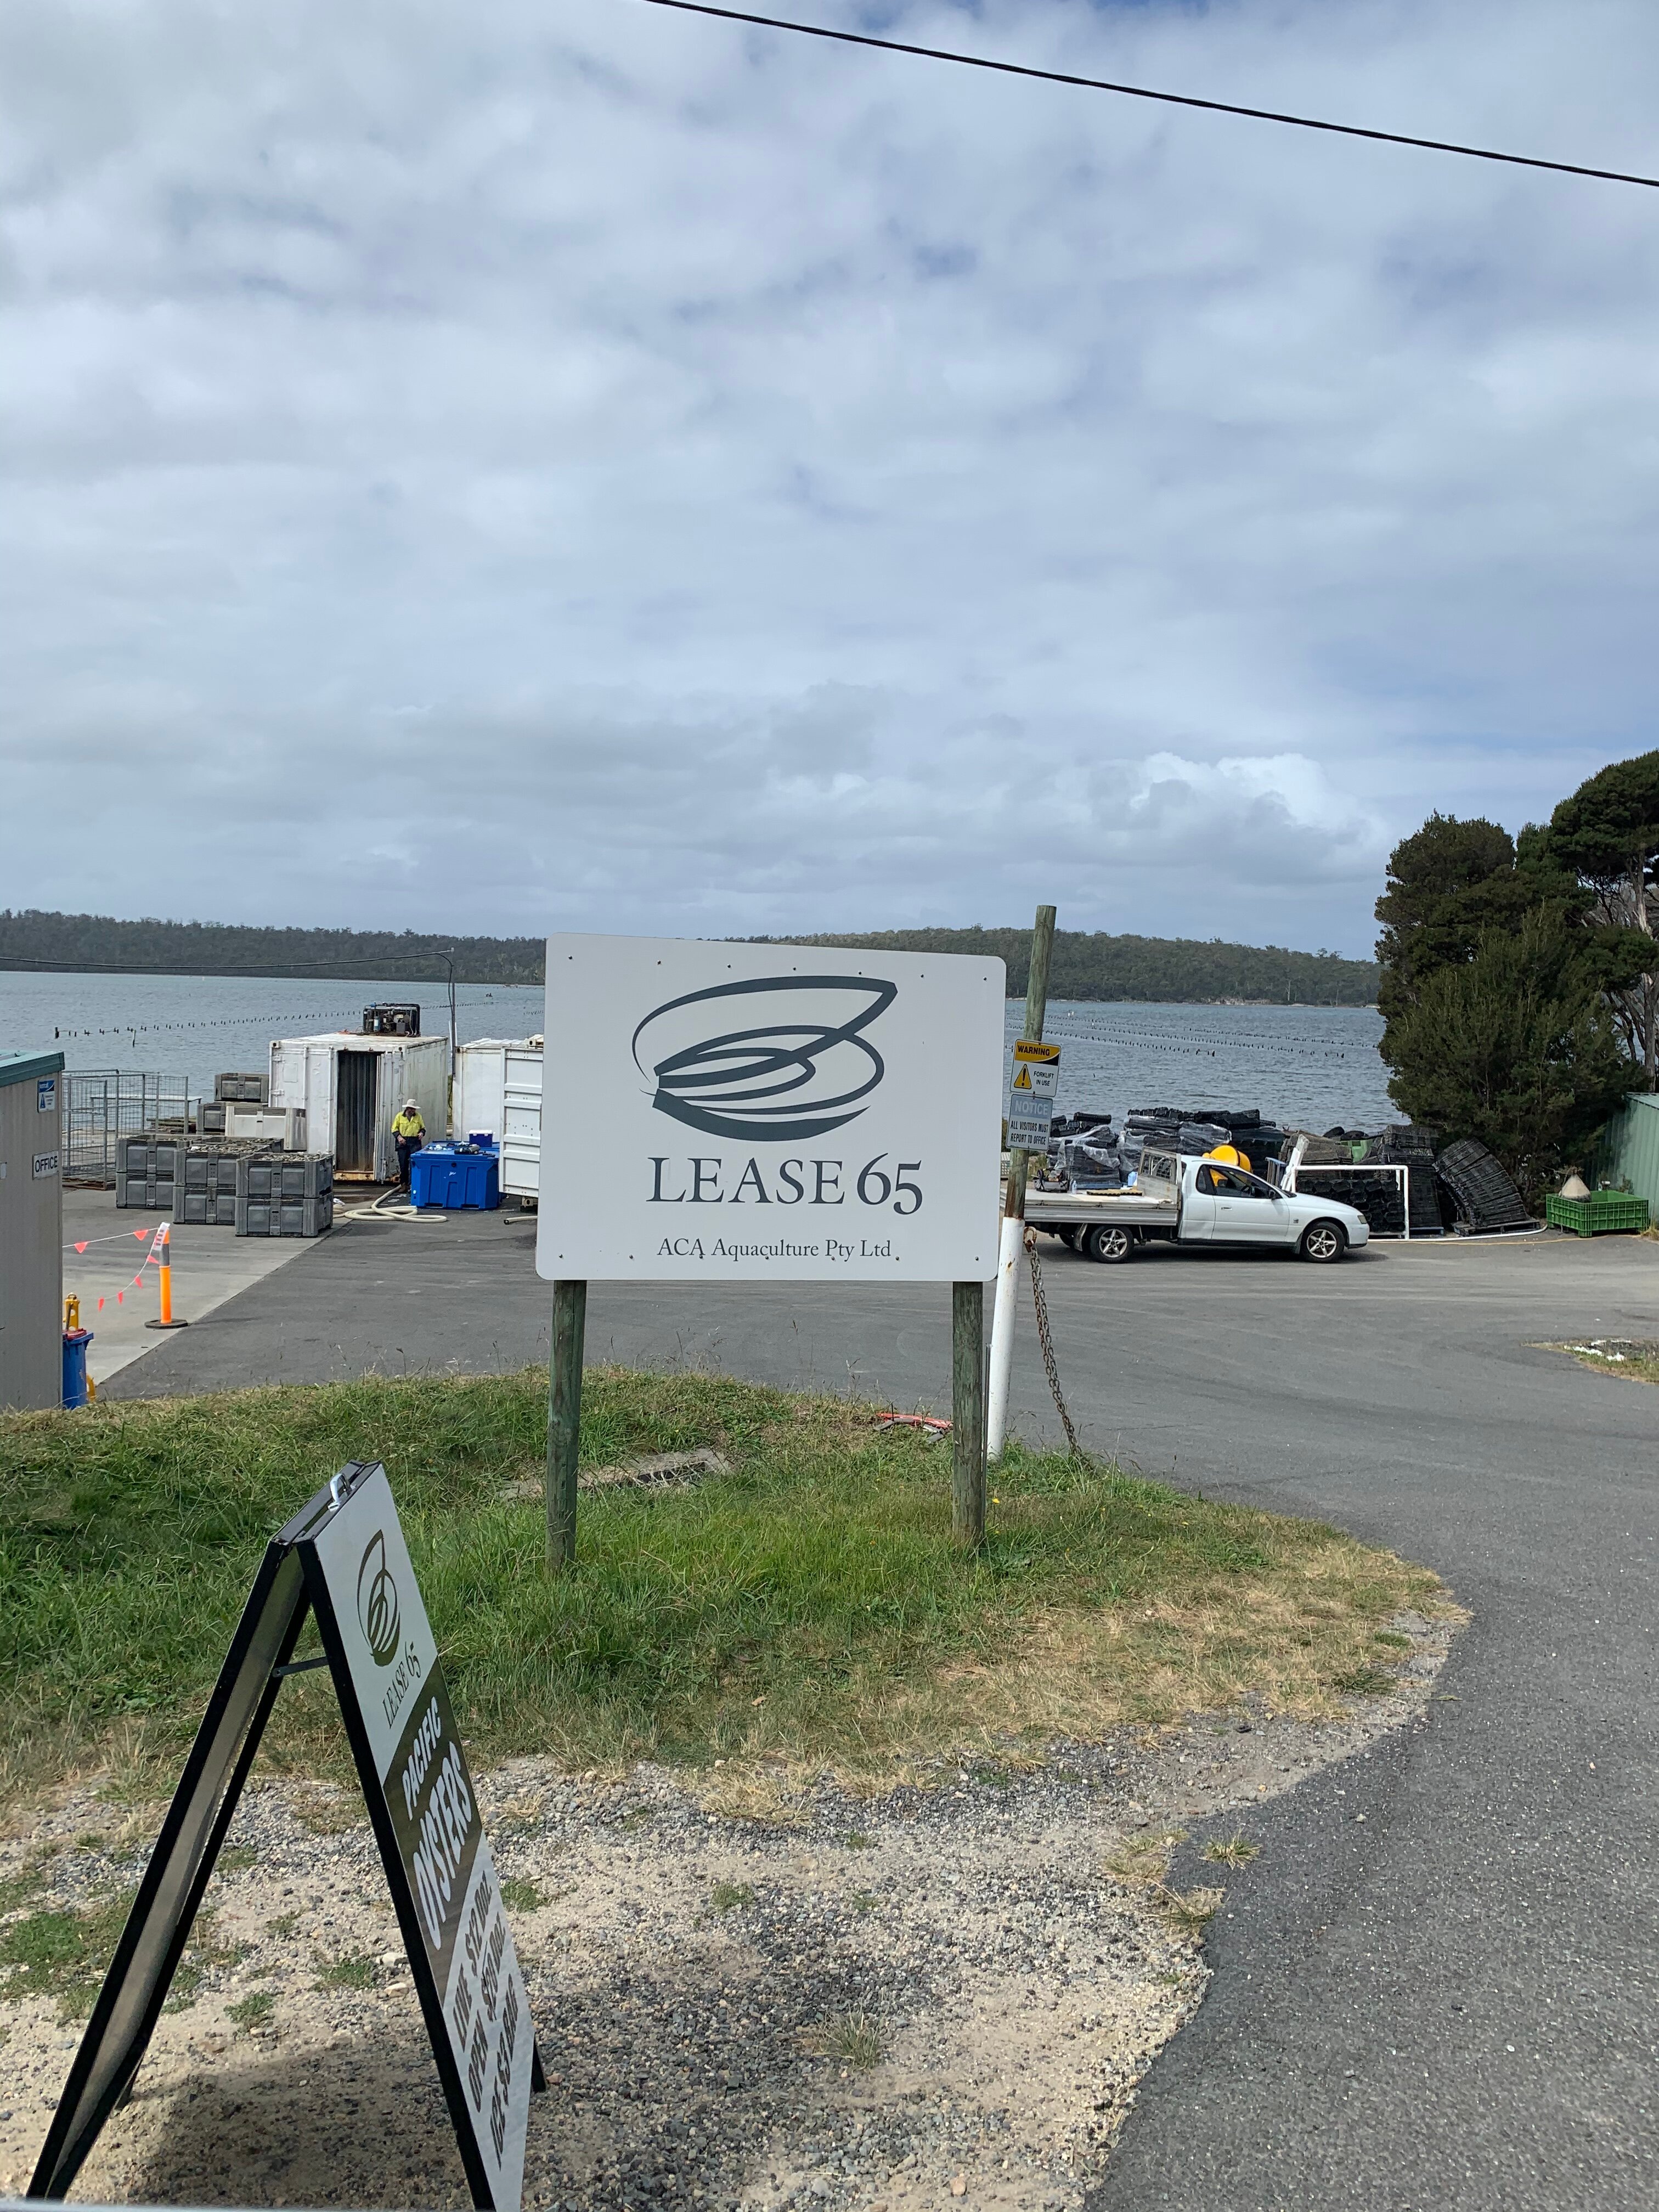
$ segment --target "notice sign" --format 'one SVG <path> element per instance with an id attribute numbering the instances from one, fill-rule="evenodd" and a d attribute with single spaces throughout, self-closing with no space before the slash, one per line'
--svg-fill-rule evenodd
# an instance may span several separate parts
<path id="1" fill-rule="evenodd" d="M 1047 1151 L 1058 1079 L 1060 1049 L 1060 1045 L 1025 1040 L 1016 1041 L 1007 1105 L 1008 1145 L 1012 1149 Z"/>
<path id="2" fill-rule="evenodd" d="M 355 1688 L 363 1741 L 357 1751 L 366 1790 L 374 1778 L 407 1887 L 474 2148 L 495 2212 L 510 2212 L 520 2202 L 533 2043 L 525 1990 L 470 1772 L 453 1720 L 432 1635 L 384 1472 L 378 1467 L 308 1540 L 327 1596 L 318 1607 L 319 1625 L 338 1676 L 343 1664 Z"/>
<path id="3" fill-rule="evenodd" d="M 859 953 L 828 948 L 565 935 L 549 939 L 538 1272 L 549 1279 L 984 1281 L 996 1268 L 1005 969 L 994 957 Z"/>
<path id="4" fill-rule="evenodd" d="M 270 1540 L 59 2100 L 29 2189 L 31 2198 L 63 2199 L 112 2110 L 131 2094 L 283 1680 L 324 1665 L 331 1670 L 475 2206 L 483 2212 L 519 2212 L 529 2094 L 545 2087 L 519 1967 L 471 1778 L 453 1724 L 435 1646 L 383 1469 L 378 1462 L 349 1462 Z M 313 1613 L 325 1650 L 322 1658 L 291 1661 L 296 1641 Z"/>

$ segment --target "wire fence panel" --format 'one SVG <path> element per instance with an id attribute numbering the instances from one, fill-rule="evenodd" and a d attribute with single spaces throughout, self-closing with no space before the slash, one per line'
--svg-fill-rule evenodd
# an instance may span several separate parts
<path id="1" fill-rule="evenodd" d="M 114 1187 L 118 1138 L 145 1133 L 174 1122 L 184 1135 L 189 1111 L 188 1079 L 185 1075 L 144 1071 L 95 1070 L 66 1072 L 67 1107 L 64 1133 L 64 1174 L 66 1181 Z"/>

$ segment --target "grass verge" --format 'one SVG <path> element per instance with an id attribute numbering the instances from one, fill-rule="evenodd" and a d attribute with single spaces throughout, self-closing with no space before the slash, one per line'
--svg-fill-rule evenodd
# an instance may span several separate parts
<path id="1" fill-rule="evenodd" d="M 1542 1348 L 1570 1354 L 1583 1366 L 1596 1371 L 1659 1384 L 1659 1344 L 1648 1340 L 1597 1339 L 1547 1344 Z"/>
<path id="2" fill-rule="evenodd" d="M 494 1378 L 385 1378 L 0 1419 L 0 1759 L 15 1786 L 102 1765 L 137 1788 L 169 1778 L 190 1739 L 267 1536 L 348 1457 L 386 1461 L 457 1707 L 478 1758 L 541 1751 L 577 1765 L 611 1767 L 642 1755 L 696 1765 L 782 1758 L 875 1777 L 921 1752 L 1092 1734 L 1124 1721 L 1156 1723 L 1252 1697 L 1279 1711 L 1333 1712 L 1347 1686 L 1385 1684 L 1375 1631 L 1398 1607 L 1436 1605 L 1436 1577 L 1326 1527 L 1213 1504 L 1123 1474 L 1012 1449 L 997 1471 L 991 1530 L 982 1554 L 965 1559 L 951 1545 L 947 1453 L 912 1429 L 878 1430 L 867 1408 L 710 1377 L 591 1370 L 583 1389 L 582 1461 L 715 1447 L 732 1468 L 696 1486 L 585 1492 L 578 1567 L 547 1577 L 539 1504 L 507 1492 L 538 1465 L 544 1431 L 545 1370 Z M 289 1771 L 343 1771 L 345 1753 L 325 1674 L 286 1685 L 265 1754 Z"/>

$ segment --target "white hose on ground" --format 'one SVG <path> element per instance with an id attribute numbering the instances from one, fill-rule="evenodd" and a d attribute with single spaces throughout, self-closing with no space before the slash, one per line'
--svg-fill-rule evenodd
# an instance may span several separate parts
<path id="1" fill-rule="evenodd" d="M 341 1186 L 336 1186 L 336 1222 L 345 1223 L 358 1219 L 373 1218 L 385 1222 L 444 1223 L 447 1215 L 439 1210 L 415 1208 L 410 1200 L 409 1194 L 398 1185 L 388 1188 L 371 1201 L 354 1206 L 345 1205 L 341 1194 Z"/>
<path id="2" fill-rule="evenodd" d="M 1005 1216 L 1001 1223 L 998 1270 L 994 1305 L 990 1353 L 987 1436 L 988 1459 L 994 1463 L 1001 1457 L 1006 1435 L 1018 1284 L 1025 1224 L 1020 1218 Z"/>

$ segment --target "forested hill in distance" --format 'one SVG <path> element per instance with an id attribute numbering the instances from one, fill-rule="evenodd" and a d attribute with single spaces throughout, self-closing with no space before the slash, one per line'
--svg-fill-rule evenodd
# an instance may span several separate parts
<path id="1" fill-rule="evenodd" d="M 266 928 L 0 910 L 0 968 L 45 968 L 194 975 L 320 976 L 428 983 L 446 978 L 445 951 L 453 952 L 458 982 L 538 985 L 544 979 L 544 939 L 532 938 L 450 937 L 434 933 Z M 1058 930 L 1049 987 L 1053 1000 L 1370 1005 L 1376 998 L 1380 970 L 1371 963 L 1277 947 Z M 1024 995 L 1030 944 L 1030 929 L 1013 927 L 805 935 L 745 941 L 843 946 L 852 950 L 993 954 L 1006 963 L 1010 996 Z"/>
<path id="2" fill-rule="evenodd" d="M 1133 1000 L 1171 1003 L 1286 1003 L 1361 1006 L 1375 1003 L 1381 970 L 1375 963 L 1346 959 L 1330 952 L 1312 953 L 1211 940 L 1172 939 L 1056 929 L 1048 993 L 1054 1000 Z M 1030 936 L 1029 927 L 905 930 L 865 934 L 817 935 L 776 941 L 866 950 L 994 955 L 1006 962 L 1009 996 L 1023 997 L 1026 987 Z"/>
<path id="3" fill-rule="evenodd" d="M 125 921 L 99 915 L 0 910 L 0 968 L 42 967 L 187 975 L 243 975 L 270 978 L 305 976 L 416 982 L 447 981 L 448 969 L 441 953 L 453 953 L 457 981 L 539 985 L 544 980 L 545 938 L 465 937 L 428 933 L 258 927 L 152 920 Z"/>

